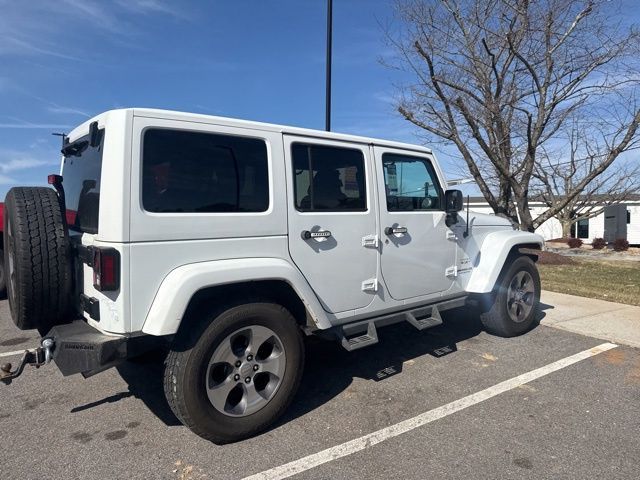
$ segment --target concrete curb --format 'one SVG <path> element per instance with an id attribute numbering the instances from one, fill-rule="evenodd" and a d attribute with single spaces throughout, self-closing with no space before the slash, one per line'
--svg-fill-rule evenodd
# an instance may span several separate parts
<path id="1" fill-rule="evenodd" d="M 541 297 L 541 309 L 544 315 L 540 324 L 563 330 L 634 347 L 640 349 L 640 307 L 547 291 L 543 291 Z"/>

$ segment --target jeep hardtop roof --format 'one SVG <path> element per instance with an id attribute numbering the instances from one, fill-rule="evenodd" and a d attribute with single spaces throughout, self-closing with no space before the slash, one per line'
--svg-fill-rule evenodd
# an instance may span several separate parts
<path id="1" fill-rule="evenodd" d="M 251 129 L 275 132 L 331 140 L 346 141 L 414 151 L 422 153 L 432 153 L 431 149 L 416 145 L 405 143 L 368 137 L 288 126 L 209 115 L 157 109 L 141 108 L 130 108 L 117 110 L 132 112 L 133 116 L 158 119 L 182 121 L 222 126 L 251 128 Z M 110 112 L 105 112 L 88 120 L 71 131 L 68 135 L 69 140 L 72 141 L 86 133 L 91 122 L 98 121 Z"/>

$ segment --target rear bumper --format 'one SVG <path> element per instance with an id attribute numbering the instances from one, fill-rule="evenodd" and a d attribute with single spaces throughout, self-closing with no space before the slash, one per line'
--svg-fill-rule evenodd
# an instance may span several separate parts
<path id="1" fill-rule="evenodd" d="M 14 369 L 10 362 L 0 365 L 0 382 L 8 385 L 23 373 L 25 366 L 31 365 L 37 368 L 46 364 L 53 360 L 64 376 L 80 373 L 85 377 L 93 375 L 116 365 L 125 360 L 167 344 L 171 337 L 157 337 L 149 335 L 133 336 L 116 336 L 106 335 L 88 324 L 83 320 L 76 320 L 70 323 L 53 327 L 43 338 L 39 347 L 24 350 L 21 360 Z"/>
<path id="2" fill-rule="evenodd" d="M 106 335 L 88 324 L 82 320 L 76 320 L 71 323 L 53 327 L 44 337 L 52 339 L 54 343 L 52 358 L 63 375 L 68 376 L 77 373 L 82 373 L 87 376 L 111 367 L 128 358 L 130 338 L 123 336 L 114 336 Z"/>

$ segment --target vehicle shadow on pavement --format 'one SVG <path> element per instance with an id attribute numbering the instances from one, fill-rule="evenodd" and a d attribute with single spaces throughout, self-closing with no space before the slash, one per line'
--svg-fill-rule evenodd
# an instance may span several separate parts
<path id="1" fill-rule="evenodd" d="M 173 413 L 170 408 L 164 394 L 163 381 L 164 358 L 167 354 L 162 351 L 156 351 L 134 360 L 125 362 L 117 367 L 118 372 L 128 385 L 130 394 L 142 401 L 149 410 L 154 414 L 167 426 L 176 426 L 182 424 Z"/>
<path id="2" fill-rule="evenodd" d="M 546 304 L 542 302 L 540 302 L 539 307 L 540 312 L 538 313 L 541 314 L 543 318 L 545 314 L 543 313 L 545 310 L 554 309 L 556 308 L 552 305 Z M 538 319 L 538 323 L 539 321 L 541 319 Z"/>
<path id="3" fill-rule="evenodd" d="M 402 372 L 404 362 L 426 355 L 439 358 L 456 352 L 458 343 L 477 336 L 484 330 L 476 312 L 463 308 L 442 312 L 444 324 L 419 332 L 406 322 L 379 329 L 380 344 L 354 352 L 347 352 L 336 342 L 324 341 L 314 337 L 308 338 L 307 345 L 305 371 L 299 391 L 285 415 L 269 430 L 275 429 L 284 424 L 304 415 L 332 399 L 346 389 L 356 377 L 379 382 Z M 544 315 L 543 309 L 554 308 L 543 304 L 530 330 L 536 329 Z"/>
<path id="4" fill-rule="evenodd" d="M 305 371 L 299 391 L 285 415 L 271 428 L 274 429 L 307 413 L 327 402 L 349 387 L 355 377 L 368 380 L 381 381 L 402 372 L 404 362 L 426 355 L 431 355 L 437 358 L 457 352 L 457 343 L 476 336 L 482 332 L 482 325 L 477 317 L 461 308 L 442 313 L 444 324 L 419 332 L 406 322 L 378 329 L 380 343 L 374 346 L 353 352 L 347 352 L 336 342 L 324 341 L 314 337 L 308 338 Z"/>
<path id="5" fill-rule="evenodd" d="M 444 324 L 419 333 L 406 322 L 379 329 L 380 344 L 354 352 L 347 352 L 336 342 L 324 340 L 317 337 L 306 337 L 306 359 L 305 370 L 299 390 L 287 412 L 270 430 L 277 428 L 310 412 L 337 396 L 347 388 L 356 377 L 379 382 L 402 372 L 403 362 L 426 355 L 431 355 L 437 358 L 456 352 L 458 343 L 476 336 L 482 332 L 482 326 L 477 315 L 465 309 L 456 309 L 443 313 Z M 116 367 L 119 373 L 128 384 L 130 394 L 141 400 L 159 419 L 169 426 L 180 425 L 165 399 L 162 382 L 162 352 Z M 534 329 L 545 315 L 542 310 L 553 307 L 542 305 Z"/>

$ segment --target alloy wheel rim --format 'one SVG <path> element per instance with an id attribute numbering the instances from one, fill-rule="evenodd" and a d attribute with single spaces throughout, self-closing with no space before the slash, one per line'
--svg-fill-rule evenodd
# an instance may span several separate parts
<path id="1" fill-rule="evenodd" d="M 507 311 L 511 319 L 516 323 L 520 323 L 526 320 L 533 309 L 535 294 L 535 287 L 533 278 L 529 272 L 523 270 L 516 273 L 509 284 L 507 295 Z"/>
<path id="2" fill-rule="evenodd" d="M 286 354 L 281 340 L 275 332 L 269 328 L 261 325 L 251 325 L 237 330 L 226 337 L 216 348 L 211 357 L 206 370 L 205 386 L 208 399 L 215 409 L 226 415 L 234 417 L 243 417 L 253 414 L 268 404 L 279 388 L 284 377 L 286 361 Z"/>

